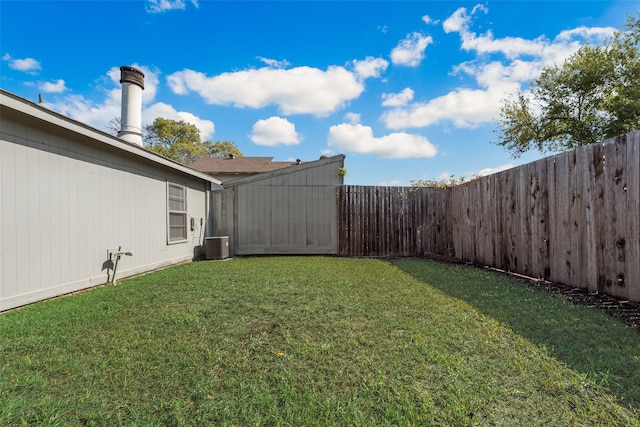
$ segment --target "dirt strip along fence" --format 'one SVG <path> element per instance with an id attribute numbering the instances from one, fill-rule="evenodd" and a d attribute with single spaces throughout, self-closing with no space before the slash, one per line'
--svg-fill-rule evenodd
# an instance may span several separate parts
<path id="1" fill-rule="evenodd" d="M 406 187 L 340 186 L 338 192 L 338 254 L 345 256 L 397 257 L 409 256 L 440 255 L 601 293 L 640 303 L 640 131 L 632 134 L 583 147 L 449 188 L 427 188 L 416 190 Z"/>

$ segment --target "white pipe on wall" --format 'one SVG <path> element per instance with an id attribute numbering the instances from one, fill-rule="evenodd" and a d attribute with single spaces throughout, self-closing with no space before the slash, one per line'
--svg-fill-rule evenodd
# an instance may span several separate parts
<path id="1" fill-rule="evenodd" d="M 121 113 L 121 129 L 118 133 L 118 137 L 128 142 L 143 146 L 142 135 L 142 91 L 144 88 L 144 74 L 139 70 L 133 67 L 127 66 L 120 67 L 121 73 L 122 94 Z"/>

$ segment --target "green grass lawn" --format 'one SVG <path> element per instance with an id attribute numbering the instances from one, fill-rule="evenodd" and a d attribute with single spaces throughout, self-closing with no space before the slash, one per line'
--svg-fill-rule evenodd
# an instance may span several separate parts
<path id="1" fill-rule="evenodd" d="M 586 307 L 578 307 L 529 288 L 505 276 L 474 268 L 412 259 L 392 261 L 315 257 L 270 257 L 194 263 L 174 267 L 73 296 L 38 303 L 0 315 L 0 425 L 237 425 L 345 426 L 484 425 L 531 426 L 640 425 L 640 333 Z"/>

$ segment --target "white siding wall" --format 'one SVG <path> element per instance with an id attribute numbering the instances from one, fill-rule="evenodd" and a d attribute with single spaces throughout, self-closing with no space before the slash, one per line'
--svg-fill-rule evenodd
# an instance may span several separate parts
<path id="1" fill-rule="evenodd" d="M 133 253 L 133 257 L 121 257 L 116 279 L 173 263 L 193 259 L 195 247 L 201 244 L 203 237 L 199 218 L 206 218 L 208 183 L 100 143 L 75 133 L 9 110 L 4 110 L 1 118 L 0 161 L 0 311 L 35 301 L 107 282 L 109 270 L 104 268 L 109 249 L 121 248 Z M 167 244 L 167 225 L 166 186 L 167 180 L 188 186 L 188 213 L 196 219 L 196 231 L 189 232 L 190 242 L 172 245 Z"/>

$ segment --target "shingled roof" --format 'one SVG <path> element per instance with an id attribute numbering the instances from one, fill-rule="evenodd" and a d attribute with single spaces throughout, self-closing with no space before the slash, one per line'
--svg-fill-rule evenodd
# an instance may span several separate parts
<path id="1" fill-rule="evenodd" d="M 296 165 L 296 162 L 273 162 L 273 157 L 212 157 L 203 157 L 188 165 L 191 168 L 203 173 L 214 176 L 219 175 L 250 175 L 278 170 L 291 166 Z"/>

